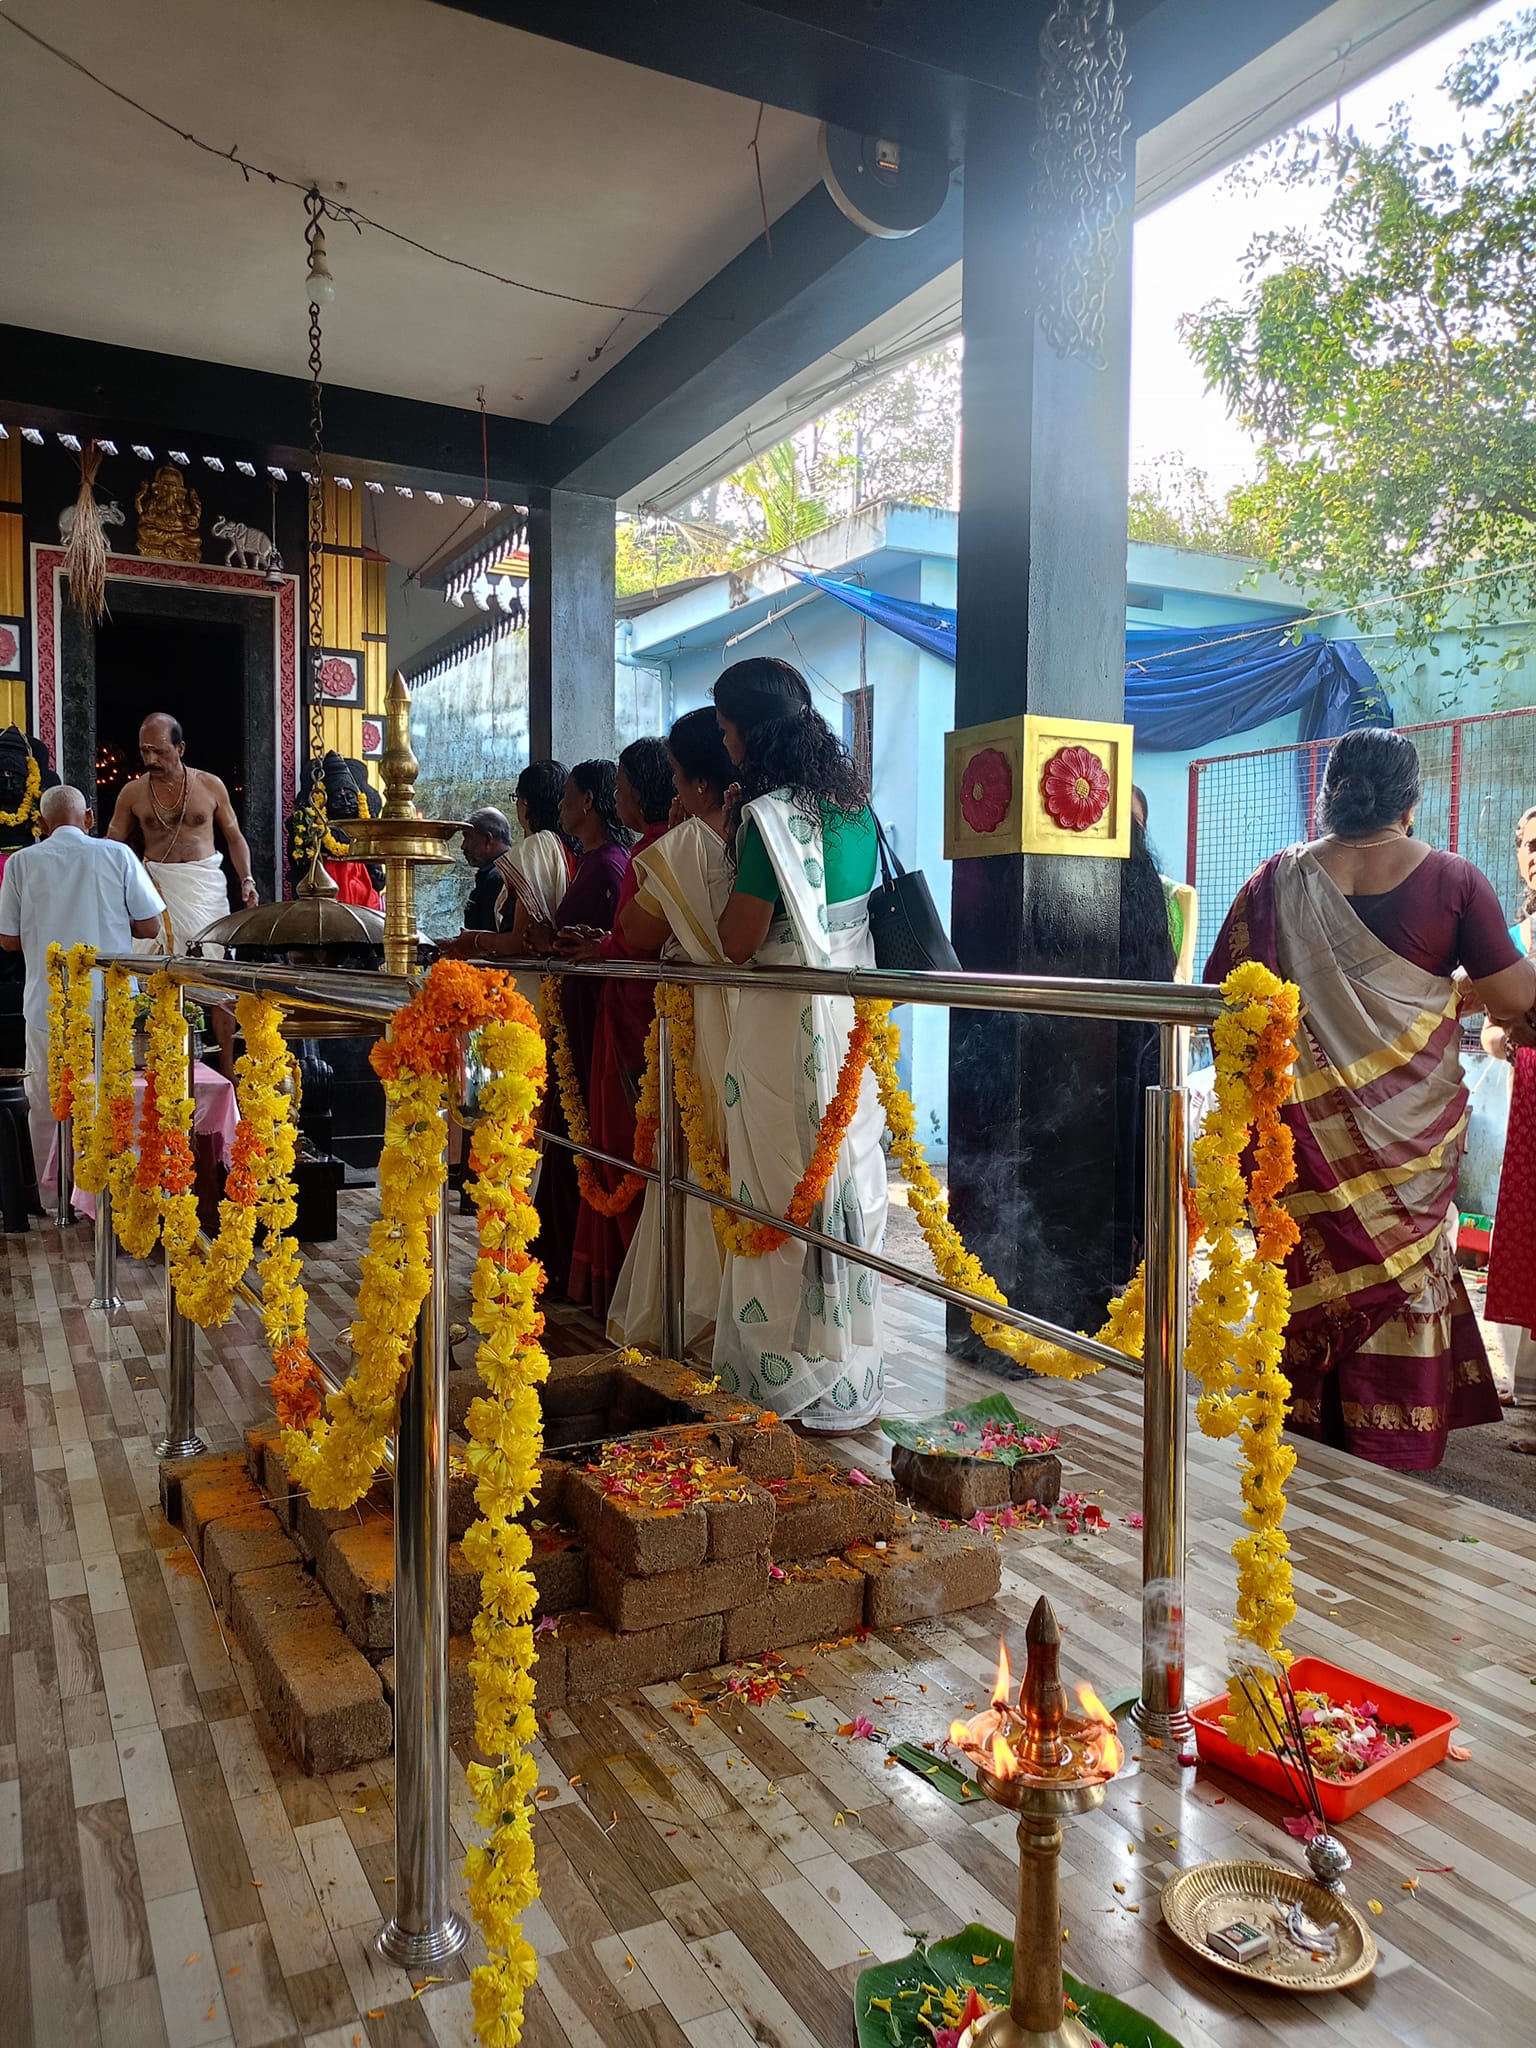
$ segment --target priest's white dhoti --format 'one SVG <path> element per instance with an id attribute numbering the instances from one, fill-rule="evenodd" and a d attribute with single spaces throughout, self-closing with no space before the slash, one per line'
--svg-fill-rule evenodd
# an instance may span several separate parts
<path id="1" fill-rule="evenodd" d="M 159 890 L 166 907 L 162 917 L 163 936 L 135 940 L 135 951 L 147 954 L 186 953 L 190 945 L 210 924 L 229 913 L 229 901 L 221 856 L 216 853 L 194 862 L 144 862 L 146 872 Z M 210 947 L 207 956 L 223 958 L 223 947 Z"/>

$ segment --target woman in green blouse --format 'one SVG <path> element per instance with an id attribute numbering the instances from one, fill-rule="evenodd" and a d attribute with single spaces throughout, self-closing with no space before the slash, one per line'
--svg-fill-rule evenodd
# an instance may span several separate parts
<path id="1" fill-rule="evenodd" d="M 797 670 L 781 660 L 753 658 L 726 669 L 713 690 L 718 724 L 739 778 L 735 887 L 718 920 L 722 950 L 734 963 L 849 968 L 875 964 L 866 903 L 875 880 L 876 836 L 866 788 L 847 752 L 812 707 L 809 689 Z M 726 1259 L 713 1360 L 724 1386 L 820 1432 L 854 1431 L 879 1416 L 883 1371 L 878 1275 L 829 1251 L 791 1240 L 774 1253 Z M 739 1200 L 781 1217 L 812 1158 L 854 1021 L 850 999 L 746 989 L 739 1000 L 719 1095 L 725 1107 L 730 1172 Z M 858 1105 L 810 1225 L 852 1246 L 878 1250 L 884 1241 L 887 1201 L 881 1115 L 873 1075 L 866 1071 Z"/>

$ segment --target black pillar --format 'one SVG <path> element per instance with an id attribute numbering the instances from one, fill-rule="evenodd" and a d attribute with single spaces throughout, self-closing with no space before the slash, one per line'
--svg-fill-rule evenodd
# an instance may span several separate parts
<path id="1" fill-rule="evenodd" d="M 535 496 L 529 507 L 529 706 L 531 759 L 555 757 L 570 765 L 587 758 L 612 756 L 614 749 L 615 506 L 613 500 L 556 490 Z"/>
<path id="2" fill-rule="evenodd" d="M 1121 247 L 1106 307 L 1105 368 L 1056 356 L 1036 317 L 1030 125 L 1014 110 L 978 108 L 970 120 L 964 182 L 962 458 L 957 577 L 958 634 L 955 719 L 957 729 L 1031 711 L 1118 722 L 1123 717 L 1129 342 L 1129 253 Z M 951 1020 L 950 1169 L 952 1212 L 965 1238 L 1013 1301 L 1071 1327 L 1098 1327 L 1109 1291 L 1115 1184 L 1115 1033 L 1113 1024 L 956 1011 Z M 953 865 L 953 939 L 967 969 L 1077 976 L 1116 974 L 1118 967 L 1119 861 L 1038 855 L 962 859 Z M 952 1314 L 952 1340 L 962 1344 L 969 1325 Z"/>

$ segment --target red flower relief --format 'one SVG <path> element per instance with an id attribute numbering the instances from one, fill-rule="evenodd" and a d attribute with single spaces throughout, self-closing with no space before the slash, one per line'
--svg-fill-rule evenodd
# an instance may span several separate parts
<path id="1" fill-rule="evenodd" d="M 15 631 L 8 627 L 0 626 L 0 666 L 8 667 L 16 662 L 19 651 L 19 642 Z"/>
<path id="2" fill-rule="evenodd" d="M 1046 762 L 1040 781 L 1046 811 L 1056 823 L 1069 830 L 1082 832 L 1101 820 L 1110 801 L 1111 781 L 1101 759 L 1085 746 L 1062 747 Z"/>
<path id="3" fill-rule="evenodd" d="M 345 699 L 354 696 L 358 686 L 357 673 L 352 664 L 335 655 L 322 658 L 318 668 L 318 680 L 321 693 L 333 699 Z"/>
<path id="4" fill-rule="evenodd" d="M 972 830 L 980 834 L 994 833 L 1007 817 L 1013 798 L 1013 773 L 1007 758 L 998 748 L 979 749 L 964 765 L 959 776 L 959 802 L 962 815 Z"/>

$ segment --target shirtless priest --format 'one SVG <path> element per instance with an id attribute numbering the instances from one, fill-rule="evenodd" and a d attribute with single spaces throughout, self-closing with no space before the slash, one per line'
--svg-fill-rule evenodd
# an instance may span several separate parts
<path id="1" fill-rule="evenodd" d="M 153 713 L 141 723 L 138 742 L 146 773 L 126 784 L 119 793 L 107 837 L 129 842 L 136 829 L 142 841 L 144 866 L 165 901 L 165 938 L 138 943 L 142 951 L 183 953 L 202 930 L 229 911 L 221 858 L 215 848 L 214 829 L 221 833 L 241 886 L 242 902 L 249 907 L 259 900 L 248 846 L 238 824 L 227 789 L 219 777 L 186 765 L 182 727 L 169 714 Z M 223 1006 L 213 1014 L 215 1032 L 229 1070 L 233 1043 L 233 1017 Z"/>

